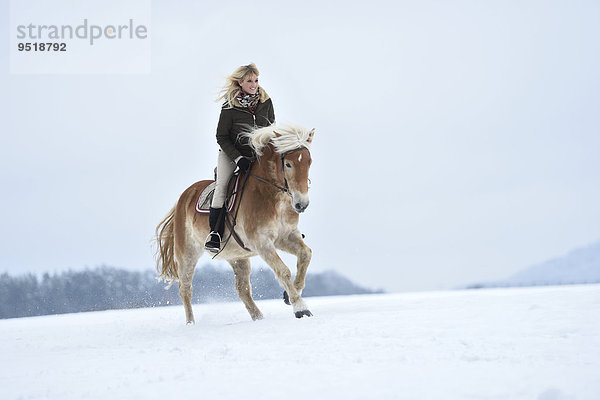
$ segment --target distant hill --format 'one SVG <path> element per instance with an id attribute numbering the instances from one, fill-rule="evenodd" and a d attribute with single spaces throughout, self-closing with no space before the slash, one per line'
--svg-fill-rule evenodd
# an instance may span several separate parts
<path id="1" fill-rule="evenodd" d="M 146 307 L 181 304 L 178 293 L 178 287 L 176 283 L 168 290 L 164 290 L 166 284 L 157 282 L 155 272 L 150 270 L 144 272 L 132 271 L 105 266 L 81 271 L 69 271 L 58 274 L 45 274 L 40 277 L 30 274 L 13 277 L 5 273 L 0 275 L 0 318 L 6 318 L 103 310 Z M 201 303 L 238 300 L 238 296 L 235 290 L 234 277 L 231 268 L 219 268 L 208 264 L 196 269 L 193 284 L 194 290 L 193 303 Z M 308 273 L 306 280 L 306 287 L 303 292 L 303 297 L 318 296 L 382 293 L 359 286 L 333 270 L 320 273 Z M 266 299 L 281 298 L 283 291 L 270 269 L 258 269 L 252 272 L 251 282 L 254 299 Z"/>
<path id="2" fill-rule="evenodd" d="M 581 284 L 600 283 L 600 241 L 588 246 L 576 249 L 564 256 L 534 265 L 504 280 L 467 285 L 467 288 L 504 287 L 521 286 L 539 286 L 550 285 Z"/>

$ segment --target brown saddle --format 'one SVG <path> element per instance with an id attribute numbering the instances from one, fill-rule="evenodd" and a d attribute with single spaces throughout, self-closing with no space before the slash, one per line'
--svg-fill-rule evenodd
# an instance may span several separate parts
<path id="1" fill-rule="evenodd" d="M 212 199 L 214 194 L 215 188 L 215 182 L 213 181 L 201 192 L 198 198 L 196 205 L 196 211 L 201 214 L 209 214 L 209 210 Z M 226 200 L 226 208 L 228 213 L 232 211 L 234 205 L 237 197 L 240 180 L 240 174 L 238 173 L 232 176 L 229 181 L 228 186 Z"/>

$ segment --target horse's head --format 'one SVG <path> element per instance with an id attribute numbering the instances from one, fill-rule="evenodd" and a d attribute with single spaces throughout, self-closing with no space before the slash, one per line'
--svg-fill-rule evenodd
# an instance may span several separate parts
<path id="1" fill-rule="evenodd" d="M 265 166 L 265 172 L 276 182 L 267 182 L 290 195 L 292 199 L 291 203 L 294 210 L 298 213 L 305 211 L 309 204 L 308 190 L 309 186 L 309 169 L 312 161 L 309 149 L 313 139 L 315 129 L 310 130 L 298 125 L 283 125 L 263 127 L 246 133 L 250 144 L 258 156 L 266 161 Z M 284 187 L 279 185 L 283 183 Z"/>
<path id="2" fill-rule="evenodd" d="M 308 207 L 309 203 L 308 188 L 309 190 L 309 169 L 312 162 L 310 151 L 305 146 L 300 148 L 281 154 L 281 166 L 286 186 L 292 198 L 292 206 L 295 211 L 299 213 L 303 212 Z"/>

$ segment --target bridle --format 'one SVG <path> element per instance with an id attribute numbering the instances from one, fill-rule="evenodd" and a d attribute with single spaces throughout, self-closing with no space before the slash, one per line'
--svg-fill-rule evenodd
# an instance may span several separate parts
<path id="1" fill-rule="evenodd" d="M 250 172 L 249 175 L 258 180 L 265 183 L 269 184 L 273 186 L 279 190 L 285 193 L 292 198 L 292 195 L 289 190 L 289 186 L 286 178 L 285 177 L 285 157 L 296 152 L 304 150 L 308 150 L 308 147 L 302 146 L 295 149 L 285 152 L 280 155 L 281 165 L 281 170 L 283 174 L 284 178 L 284 187 L 278 184 L 258 176 Z"/>

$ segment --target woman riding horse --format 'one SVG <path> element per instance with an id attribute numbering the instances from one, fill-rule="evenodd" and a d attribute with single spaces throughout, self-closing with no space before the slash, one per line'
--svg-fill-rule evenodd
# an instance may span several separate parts
<path id="1" fill-rule="evenodd" d="M 217 128 L 216 138 L 220 147 L 218 155 L 215 189 L 211 203 L 209 218 L 210 232 L 204 246 L 206 250 L 215 253 L 219 252 L 224 230 L 223 216 L 221 215 L 226 197 L 227 185 L 236 167 L 243 171 L 247 171 L 251 163 L 256 157 L 247 139 L 242 134 L 250 128 L 267 127 L 275 122 L 275 116 L 272 102 L 265 90 L 258 83 L 259 72 L 255 64 L 251 64 L 239 67 L 228 77 L 221 95 L 216 101 L 224 101 Z"/>
<path id="2" fill-rule="evenodd" d="M 284 290 L 284 298 L 287 304 L 292 304 L 294 315 L 298 318 L 312 315 L 301 296 L 305 283 L 306 274 L 313 252 L 304 242 L 302 233 L 298 229 L 299 215 L 305 211 L 309 204 L 309 171 L 312 161 L 310 149 L 315 130 L 288 124 L 258 128 L 243 135 L 257 157 L 245 176 L 245 187 L 233 206 L 236 224 L 229 226 L 230 235 L 234 228 L 240 242 L 232 241 L 221 249 L 215 258 L 226 260 L 233 268 L 238 295 L 254 320 L 264 317 L 252 298 L 250 278 L 251 269 L 250 258 L 258 255 L 271 267 Z M 157 266 L 160 277 L 171 284 L 178 280 L 180 294 L 188 323 L 194 323 L 192 303 L 194 269 L 203 251 L 202 241 L 210 232 L 208 217 L 196 211 L 197 200 L 213 181 L 203 180 L 193 184 L 181 194 L 176 204 L 156 228 L 157 250 Z M 296 275 L 292 282 L 292 273 L 277 253 L 278 250 L 297 256 Z"/>
<path id="3" fill-rule="evenodd" d="M 284 301 L 292 306 L 294 315 L 298 318 L 312 315 L 301 295 L 305 285 L 306 273 L 313 253 L 303 240 L 304 235 L 298 229 L 299 216 L 309 206 L 309 171 L 312 161 L 310 149 L 315 130 L 292 124 L 276 126 L 272 102 L 267 94 L 258 84 L 258 71 L 254 63 L 239 68 L 230 75 L 219 99 L 224 101 L 217 129 L 217 141 L 220 147 L 218 158 L 216 184 L 208 218 L 196 210 L 197 201 L 213 181 L 205 180 L 194 183 L 183 192 L 175 205 L 156 228 L 157 250 L 157 266 L 160 277 L 171 284 L 178 281 L 179 292 L 185 311 L 187 323 L 194 323 L 192 303 L 194 269 L 204 249 L 215 254 L 216 259 L 226 260 L 233 268 L 237 293 L 254 321 L 264 317 L 252 298 L 250 279 L 251 268 L 250 257 L 260 256 L 271 268 L 284 290 Z M 232 206 L 235 211 L 228 227 L 229 236 L 237 240 L 221 245 L 225 230 L 223 222 L 227 184 L 237 165 L 242 171 L 243 185 Z M 278 250 L 296 256 L 296 275 L 293 281 L 291 272 L 280 257 Z"/>

